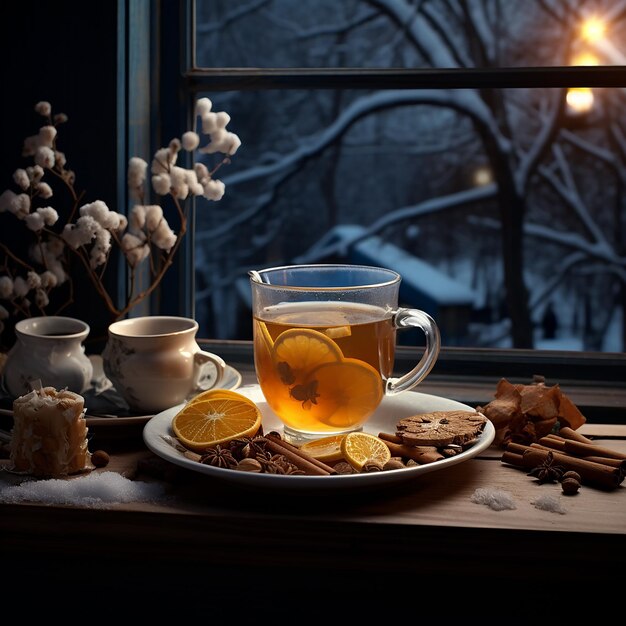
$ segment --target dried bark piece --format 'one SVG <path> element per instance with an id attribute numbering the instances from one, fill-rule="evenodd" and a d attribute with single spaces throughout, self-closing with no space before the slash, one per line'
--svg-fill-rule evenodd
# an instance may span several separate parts
<path id="1" fill-rule="evenodd" d="M 441 447 L 445 447 L 451 444 L 462 445 L 476 438 L 482 431 L 487 420 L 485 416 L 475 411 L 454 410 L 452 411 L 438 411 L 416 415 L 401 419 L 396 425 L 396 434 L 402 438 L 404 444 L 413 446 L 426 445 Z"/>

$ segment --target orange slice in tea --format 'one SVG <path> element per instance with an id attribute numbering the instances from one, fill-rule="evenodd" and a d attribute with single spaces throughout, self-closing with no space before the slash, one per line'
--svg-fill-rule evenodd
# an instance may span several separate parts
<path id="1" fill-rule="evenodd" d="M 391 454 L 389 449 L 385 443 L 377 437 L 368 433 L 358 432 L 353 432 L 345 435 L 341 445 L 341 449 L 345 459 L 359 472 L 366 463 L 371 461 L 376 462 L 384 466 L 391 459 Z"/>
<path id="2" fill-rule="evenodd" d="M 241 394 L 229 391 L 228 394 L 223 394 L 223 390 L 212 390 L 202 399 L 197 399 L 186 404 L 174 417 L 172 421 L 172 429 L 175 435 L 183 445 L 194 451 L 202 451 L 219 444 L 223 444 L 236 438 L 254 435 L 259 429 L 261 425 L 261 415 L 260 411 L 254 402 Z"/>
<path id="3" fill-rule="evenodd" d="M 348 358 L 336 363 L 326 363 L 314 369 L 309 375 L 304 386 L 314 388 L 316 393 L 315 401 L 309 408 L 312 417 L 329 426 L 340 428 L 348 428 L 363 423 L 377 408 L 383 398 L 383 389 L 381 377 L 378 371 L 364 361 Z"/>
<path id="4" fill-rule="evenodd" d="M 335 342 L 322 333 L 311 329 L 290 329 L 281 333 L 276 339 L 273 352 L 275 364 L 289 370 L 284 373 L 293 379 L 288 384 L 302 379 L 314 368 L 325 363 L 337 362 L 342 360 L 343 354 Z"/>
<path id="5" fill-rule="evenodd" d="M 346 435 L 334 435 L 306 442 L 300 446 L 300 450 L 306 452 L 315 458 L 326 463 L 334 462 L 343 459 L 343 453 L 341 449 L 341 443 Z"/>

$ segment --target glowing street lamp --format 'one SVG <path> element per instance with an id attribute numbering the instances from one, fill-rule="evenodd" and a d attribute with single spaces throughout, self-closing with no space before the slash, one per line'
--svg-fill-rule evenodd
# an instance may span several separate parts
<path id="1" fill-rule="evenodd" d="M 478 187 L 483 186 L 490 185 L 493 181 L 493 173 L 490 167 L 485 165 L 481 165 L 473 173 L 473 184 Z"/>
<path id="2" fill-rule="evenodd" d="M 594 96 L 592 90 L 589 88 L 582 87 L 580 88 L 569 88 L 566 97 L 566 101 L 567 105 L 572 112 L 576 114 L 582 114 L 587 113 L 592 109 L 594 101 Z"/>
<path id="3" fill-rule="evenodd" d="M 586 41 L 593 43 L 603 39 L 606 33 L 606 24 L 600 17 L 593 16 L 586 19 L 581 26 L 581 37 Z"/>

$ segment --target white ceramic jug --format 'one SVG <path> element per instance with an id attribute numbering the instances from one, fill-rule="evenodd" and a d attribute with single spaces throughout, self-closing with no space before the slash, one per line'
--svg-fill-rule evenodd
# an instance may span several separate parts
<path id="1" fill-rule="evenodd" d="M 51 386 L 59 390 L 66 388 L 79 394 L 87 390 L 91 384 L 93 373 L 92 363 L 85 353 L 83 342 L 90 332 L 90 327 L 83 321 L 74 318 L 58 316 L 29 317 L 15 325 L 16 342 L 8 354 L 3 377 L 4 386 L 10 395 L 15 398 L 30 392 L 35 384 L 40 381 L 42 386 Z"/>

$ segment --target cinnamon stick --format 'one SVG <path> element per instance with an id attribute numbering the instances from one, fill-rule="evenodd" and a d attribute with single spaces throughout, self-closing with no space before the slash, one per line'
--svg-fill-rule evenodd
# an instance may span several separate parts
<path id="1" fill-rule="evenodd" d="M 267 441 L 266 447 L 276 454 L 282 454 L 290 460 L 295 465 L 304 471 L 308 474 L 319 475 L 326 475 L 337 474 L 336 470 L 330 466 L 301 450 L 298 447 L 283 440 L 277 433 L 271 432 L 264 436 Z"/>
<path id="2" fill-rule="evenodd" d="M 622 469 L 622 471 L 626 471 L 626 460 L 597 456 L 584 456 L 585 460 L 600 463 L 614 467 Z"/>
<path id="3" fill-rule="evenodd" d="M 593 441 L 570 427 L 562 427 L 559 431 L 559 435 L 566 439 L 574 440 L 583 443 L 593 444 Z"/>
<path id="4" fill-rule="evenodd" d="M 403 441 L 401 437 L 395 434 L 381 432 L 378 434 L 378 438 L 383 440 L 397 444 L 403 444 Z"/>
<path id="5" fill-rule="evenodd" d="M 547 437 L 539 438 L 539 443 L 551 448 L 553 448 L 565 453 L 580 457 L 594 456 L 610 458 L 622 460 L 626 460 L 626 454 L 607 448 L 593 444 L 589 444 L 573 440 L 564 439 L 561 441 Z"/>
<path id="6" fill-rule="evenodd" d="M 391 452 L 392 456 L 397 456 L 409 458 L 414 460 L 421 464 L 425 464 L 440 460 L 445 458 L 442 454 L 438 452 L 436 447 L 432 446 L 410 446 L 403 444 L 398 444 L 387 440 L 383 440 Z"/>
<path id="7" fill-rule="evenodd" d="M 526 448 L 521 455 L 521 467 L 532 469 L 545 461 L 548 455 L 552 452 L 555 465 L 559 465 L 566 470 L 572 470 L 579 473 L 582 481 L 588 484 L 609 488 L 616 488 L 624 479 L 624 474 L 620 469 L 601 463 L 592 462 L 582 458 L 571 456 L 552 450 L 545 450 L 530 446 L 523 446 L 519 444 L 509 444 L 507 448 L 512 454 L 506 457 L 519 463 L 520 448 Z M 510 450 L 511 446 L 515 447 Z"/>

